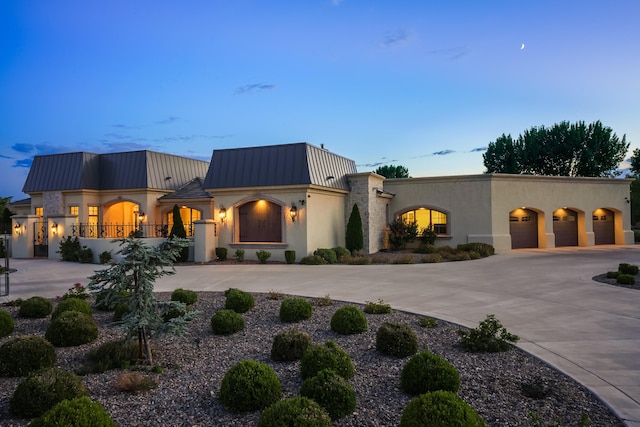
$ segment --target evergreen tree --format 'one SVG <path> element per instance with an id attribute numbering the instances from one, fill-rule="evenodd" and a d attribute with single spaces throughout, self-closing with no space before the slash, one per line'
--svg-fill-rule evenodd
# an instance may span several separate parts
<path id="1" fill-rule="evenodd" d="M 352 252 L 361 250 L 363 248 L 364 242 L 362 222 L 358 206 L 355 202 L 347 224 L 346 231 L 346 236 L 345 241 L 347 249 Z"/>
<path id="2" fill-rule="evenodd" d="M 180 213 L 180 208 L 176 203 L 173 208 L 173 225 L 170 232 L 170 236 L 181 238 L 186 238 L 186 232 Z M 188 261 L 189 249 L 190 248 L 186 247 L 181 250 L 179 261 L 184 262 Z"/>

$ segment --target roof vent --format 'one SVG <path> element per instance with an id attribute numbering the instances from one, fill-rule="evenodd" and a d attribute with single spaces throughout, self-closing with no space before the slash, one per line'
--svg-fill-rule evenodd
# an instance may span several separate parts
<path id="1" fill-rule="evenodd" d="M 173 178 L 171 176 L 167 176 L 166 175 L 165 180 L 169 180 Z"/>

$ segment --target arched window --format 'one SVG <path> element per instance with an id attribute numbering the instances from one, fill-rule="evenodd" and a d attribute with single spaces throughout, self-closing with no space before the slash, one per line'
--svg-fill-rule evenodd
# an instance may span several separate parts
<path id="1" fill-rule="evenodd" d="M 179 209 L 181 218 L 186 232 L 188 237 L 193 237 L 194 229 L 194 222 L 201 219 L 201 210 L 191 208 L 187 206 L 181 206 Z M 168 229 L 171 230 L 174 222 L 173 219 L 173 211 L 169 211 L 167 215 L 167 219 Z"/>
<path id="2" fill-rule="evenodd" d="M 265 200 L 258 200 L 246 203 L 237 207 L 239 229 L 238 234 L 239 242 L 282 242 L 282 207 L 275 203 Z"/>
<path id="3" fill-rule="evenodd" d="M 405 222 L 411 223 L 416 222 L 418 225 L 419 232 L 427 228 L 432 228 L 435 233 L 439 235 L 445 235 L 449 234 L 448 225 L 448 215 L 445 213 L 434 209 L 426 208 L 418 208 L 403 213 L 400 217 Z"/>

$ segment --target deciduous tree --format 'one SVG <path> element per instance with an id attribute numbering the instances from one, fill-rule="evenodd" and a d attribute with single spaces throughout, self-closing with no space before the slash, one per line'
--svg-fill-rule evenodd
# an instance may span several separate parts
<path id="1" fill-rule="evenodd" d="M 378 167 L 375 171 L 376 174 L 381 175 L 387 178 L 409 178 L 409 173 L 407 168 L 401 165 L 386 165 Z"/>

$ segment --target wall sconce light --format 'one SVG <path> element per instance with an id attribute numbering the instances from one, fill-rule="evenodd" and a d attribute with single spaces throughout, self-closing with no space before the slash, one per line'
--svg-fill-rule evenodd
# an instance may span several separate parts
<path id="1" fill-rule="evenodd" d="M 289 212 L 290 216 L 292 220 L 294 223 L 297 216 L 297 209 L 296 205 L 292 205 Z"/>
<path id="2" fill-rule="evenodd" d="M 139 220 L 140 222 L 144 222 L 146 218 L 146 214 L 144 212 L 140 212 L 139 215 Z"/>
<path id="3" fill-rule="evenodd" d="M 625 197 L 625 200 L 627 204 L 630 204 L 630 199 L 627 197 Z"/>
<path id="4" fill-rule="evenodd" d="M 223 206 L 219 211 L 219 218 L 223 224 L 226 218 L 226 210 Z"/>
<path id="5" fill-rule="evenodd" d="M 305 200 L 303 199 L 302 199 L 300 200 L 299 201 L 302 206 L 306 205 L 305 204 Z"/>
<path id="6" fill-rule="evenodd" d="M 55 223 L 53 223 L 51 227 L 52 234 L 54 234 L 54 236 L 57 232 L 58 225 Z"/>
<path id="7" fill-rule="evenodd" d="M 16 226 L 15 224 L 14 229 L 17 235 L 21 235 L 21 224 L 16 222 Z"/>

